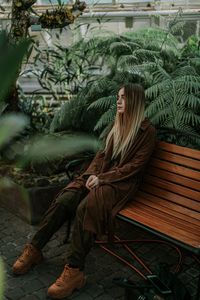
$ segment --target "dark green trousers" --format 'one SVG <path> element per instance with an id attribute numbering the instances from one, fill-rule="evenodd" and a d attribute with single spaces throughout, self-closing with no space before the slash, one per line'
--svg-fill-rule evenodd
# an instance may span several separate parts
<path id="1" fill-rule="evenodd" d="M 87 202 L 88 189 L 78 191 L 68 190 L 61 195 L 56 198 L 51 205 L 45 214 L 39 226 L 39 229 L 34 236 L 31 242 L 35 247 L 41 250 L 46 244 L 52 236 L 63 224 L 67 220 L 75 216 L 74 226 L 70 243 L 67 258 L 67 263 L 80 268 L 80 269 L 84 269 L 85 258 L 92 246 L 94 242 L 95 237 L 93 233 L 84 230 L 83 225 Z"/>

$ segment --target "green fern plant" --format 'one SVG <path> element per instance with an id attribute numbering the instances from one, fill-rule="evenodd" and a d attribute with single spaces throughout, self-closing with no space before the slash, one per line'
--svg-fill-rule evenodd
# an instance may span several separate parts
<path id="1" fill-rule="evenodd" d="M 157 70 L 153 75 L 153 79 L 152 86 L 146 90 L 146 97 L 151 100 L 146 110 L 147 117 L 149 117 L 156 127 L 162 130 L 167 128 L 171 133 L 169 137 L 173 142 L 177 142 L 177 135 L 180 144 L 180 137 L 187 142 L 196 145 L 200 145 L 200 138 L 198 134 L 198 130 L 200 127 L 200 76 L 196 73 L 195 69 L 189 66 L 180 67 L 170 74 L 165 71 L 160 65 Z"/>
<path id="2" fill-rule="evenodd" d="M 104 132 L 114 118 L 116 111 L 116 95 L 119 88 L 123 83 L 134 82 L 142 83 L 146 90 L 147 99 L 146 104 L 146 114 L 159 130 L 160 137 L 170 141 L 182 144 L 195 145 L 199 142 L 197 132 L 200 124 L 199 113 L 200 82 L 197 70 L 181 56 L 182 54 L 178 41 L 168 30 L 152 29 L 144 29 L 137 32 L 128 32 L 121 35 L 109 34 L 104 37 L 95 35 L 90 39 L 81 42 L 73 47 L 79 47 L 80 52 L 89 53 L 93 53 L 96 62 L 101 68 L 102 72 L 95 78 L 88 79 L 86 85 L 82 87 L 72 101 L 65 105 L 57 115 L 52 124 L 52 130 L 59 130 L 59 128 L 66 129 L 74 128 L 75 130 L 86 129 L 92 132 L 93 128 L 97 134 Z M 88 126 L 88 114 L 95 115 L 95 119 L 91 119 L 90 126 Z"/>
<path id="3" fill-rule="evenodd" d="M 122 84 L 130 82 L 138 82 L 147 87 L 152 78 L 152 73 L 157 69 L 157 65 L 166 65 L 162 53 L 162 49 L 165 49 L 165 58 L 167 52 L 169 57 L 173 51 L 173 57 L 177 56 L 177 40 L 172 36 L 168 35 L 166 40 L 166 32 L 157 29 L 151 30 L 141 30 L 136 33 L 126 33 L 122 35 L 117 35 L 113 33 L 93 33 L 91 37 L 80 41 L 74 45 L 69 50 L 76 54 L 77 48 L 79 53 L 85 53 L 85 63 L 89 65 L 91 55 L 94 59 L 92 64 L 98 64 L 100 72 L 98 76 L 92 78 L 83 73 L 82 74 L 86 84 L 81 86 L 75 97 L 68 104 L 64 105 L 56 115 L 51 125 L 51 130 L 54 131 L 72 128 L 77 130 L 83 129 L 85 125 L 90 132 L 93 126 L 97 134 L 101 133 L 109 124 L 114 117 L 116 110 L 116 95 L 119 88 Z M 90 122 L 91 126 L 88 129 L 88 114 L 95 114 L 96 120 Z M 147 41 L 147 37 L 152 46 L 152 50 Z M 167 46 L 163 47 L 163 40 Z M 155 44 L 152 44 L 152 40 L 154 40 Z"/>

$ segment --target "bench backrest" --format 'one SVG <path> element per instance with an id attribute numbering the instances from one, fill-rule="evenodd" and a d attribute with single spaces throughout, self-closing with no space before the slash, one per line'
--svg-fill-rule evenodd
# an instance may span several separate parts
<path id="1" fill-rule="evenodd" d="M 200 248 L 200 151 L 178 146 L 164 142 L 158 142 L 147 169 L 142 183 L 138 192 L 133 199 L 118 215 L 134 221 L 139 224 L 156 232 L 162 236 L 169 237 L 176 240 L 180 243 L 199 252 Z"/>

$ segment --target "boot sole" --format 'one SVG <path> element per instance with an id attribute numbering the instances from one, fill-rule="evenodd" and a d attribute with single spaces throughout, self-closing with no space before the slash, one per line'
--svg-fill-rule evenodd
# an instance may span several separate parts
<path id="1" fill-rule="evenodd" d="M 33 263 L 35 264 L 33 264 L 29 267 L 20 271 L 14 270 L 12 267 L 12 271 L 14 275 L 23 275 L 27 273 L 29 272 L 27 271 L 29 271 L 35 266 L 41 263 L 42 263 L 43 259 L 42 257 L 41 259 L 36 262 Z"/>
<path id="2" fill-rule="evenodd" d="M 73 293 L 74 291 L 82 289 L 85 285 L 86 283 L 86 276 L 85 276 L 82 281 L 80 285 L 76 287 L 76 288 L 69 291 L 68 292 L 67 294 L 63 294 L 58 296 L 54 296 L 47 292 L 47 295 L 52 299 L 64 299 L 62 298 L 70 297 Z"/>

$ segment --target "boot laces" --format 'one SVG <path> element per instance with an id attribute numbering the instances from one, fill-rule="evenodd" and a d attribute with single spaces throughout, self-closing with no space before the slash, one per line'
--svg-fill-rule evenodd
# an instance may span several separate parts
<path id="1" fill-rule="evenodd" d="M 72 275 L 71 269 L 70 267 L 66 265 L 64 268 L 63 272 L 62 273 L 58 279 L 57 279 L 56 283 L 59 285 L 62 285 L 65 281 L 66 283 L 66 279 L 70 278 Z"/>
<path id="2" fill-rule="evenodd" d="M 20 260 L 23 260 L 28 257 L 31 257 L 32 252 L 32 248 L 28 245 L 27 245 L 24 250 L 20 257 Z"/>

